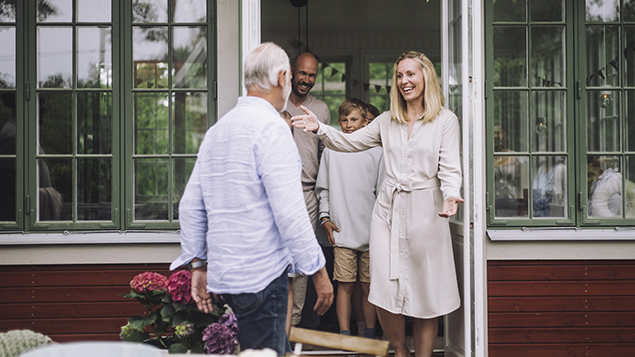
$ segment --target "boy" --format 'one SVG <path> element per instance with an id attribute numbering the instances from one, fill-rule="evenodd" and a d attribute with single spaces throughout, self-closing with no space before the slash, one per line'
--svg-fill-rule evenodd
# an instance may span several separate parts
<path id="1" fill-rule="evenodd" d="M 333 279 L 339 282 L 336 303 L 337 317 L 341 334 L 350 335 L 351 297 L 358 275 L 362 285 L 363 297 L 362 303 L 365 326 L 364 337 L 375 338 L 375 307 L 368 302 L 369 283 L 370 283 L 368 246 L 369 240 L 369 227 L 377 191 L 384 178 L 385 172 L 382 147 L 376 147 L 365 151 L 356 153 L 343 153 L 324 149 L 316 184 L 316 192 L 319 198 L 319 212 L 320 222 L 330 243 L 334 248 L 335 263 Z M 351 133 L 367 125 L 367 105 L 354 97 L 343 102 L 338 110 L 339 117 L 338 121 L 344 133 Z"/>

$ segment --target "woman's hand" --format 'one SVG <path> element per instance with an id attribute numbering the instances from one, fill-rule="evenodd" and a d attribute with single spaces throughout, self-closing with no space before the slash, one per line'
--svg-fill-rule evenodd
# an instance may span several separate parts
<path id="1" fill-rule="evenodd" d="M 291 118 L 294 127 L 302 129 L 305 133 L 309 131 L 315 131 L 319 129 L 319 123 L 316 115 L 305 107 L 301 106 L 300 108 L 307 114 L 303 115 L 298 115 Z"/>
<path id="2" fill-rule="evenodd" d="M 334 237 L 333 236 L 333 231 L 340 232 L 340 229 L 334 224 L 330 220 L 326 222 L 322 225 L 322 226 L 330 244 L 333 246 L 335 245 Z"/>
<path id="3" fill-rule="evenodd" d="M 465 201 L 461 198 L 456 196 L 450 196 L 443 202 L 443 206 L 442 210 L 443 211 L 438 213 L 440 217 L 447 218 L 453 216 L 457 213 L 458 205 L 459 202 L 463 202 Z"/>

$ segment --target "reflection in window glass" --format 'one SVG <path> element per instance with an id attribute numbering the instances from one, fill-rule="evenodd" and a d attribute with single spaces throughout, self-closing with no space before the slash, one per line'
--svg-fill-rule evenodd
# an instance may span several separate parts
<path id="1" fill-rule="evenodd" d="M 528 152 L 528 96 L 527 92 L 513 91 L 498 91 L 494 93 L 494 150 L 497 152 Z"/>
<path id="2" fill-rule="evenodd" d="M 167 39 L 168 27 L 135 27 L 133 33 L 134 86 L 137 88 L 166 88 L 168 85 L 168 65 L 167 61 L 168 55 L 168 43 Z"/>
<path id="3" fill-rule="evenodd" d="M 112 88 L 112 50 L 111 27 L 79 27 L 77 30 L 77 88 Z"/>
<path id="4" fill-rule="evenodd" d="M 2 53 L 0 56 L 0 88 L 15 88 L 16 84 L 16 38 L 15 27 L 0 27 L 0 44 L 2 44 Z"/>
<path id="5" fill-rule="evenodd" d="M 133 23 L 166 23 L 168 18 L 167 13 L 168 6 L 167 5 L 167 0 L 146 0 L 142 1 L 134 1 L 132 5 Z"/>
<path id="6" fill-rule="evenodd" d="M 621 132 L 620 107 L 620 91 L 604 90 L 606 91 L 587 91 L 587 150 L 593 152 L 613 152 L 621 150 Z"/>
<path id="7" fill-rule="evenodd" d="M 42 88 L 68 88 L 72 87 L 72 66 L 73 62 L 72 43 L 72 27 L 45 27 L 41 26 L 37 28 L 38 38 L 38 50 L 37 55 L 38 77 L 38 86 Z"/>
<path id="8" fill-rule="evenodd" d="M 38 94 L 38 112 L 39 118 L 38 120 L 39 154 L 73 154 L 72 118 L 73 106 L 71 93 L 60 93 L 42 92 Z"/>
<path id="9" fill-rule="evenodd" d="M 168 132 L 168 125 L 169 105 L 167 93 L 139 93 L 134 93 L 135 145 L 135 153 L 140 154 L 168 154 L 169 137 Z"/>
<path id="10" fill-rule="evenodd" d="M 168 196 L 169 168 L 170 164 L 168 159 L 135 159 L 135 220 L 167 220 L 171 218 L 168 215 Z"/>
<path id="11" fill-rule="evenodd" d="M 207 93 L 184 93 L 180 92 L 173 94 L 173 152 L 183 154 L 196 154 L 207 130 Z"/>
<path id="12" fill-rule="evenodd" d="M 84 92 L 77 94 L 77 152 L 80 154 L 112 154 L 112 94 L 109 92 Z"/>
<path id="13" fill-rule="evenodd" d="M 77 220 L 105 220 L 110 221 L 112 218 L 112 209 L 111 205 L 112 199 L 112 159 L 77 159 L 78 180 L 77 195 Z"/>
<path id="14" fill-rule="evenodd" d="M 494 12 L 493 10 L 494 17 L 494 21 L 509 22 L 524 22 L 526 18 L 526 0 L 503 0 L 499 1 L 493 1 Z"/>
<path id="15" fill-rule="evenodd" d="M 530 132 L 533 138 L 533 151 L 540 152 L 561 152 L 565 151 L 566 145 L 566 118 L 567 116 L 565 91 L 533 91 L 531 94 L 531 111 L 532 113 L 531 118 L 535 118 L 535 122 L 530 124 Z"/>
<path id="16" fill-rule="evenodd" d="M 530 0 L 531 14 L 531 21 L 548 22 L 559 22 L 564 21 L 564 0 Z"/>
<path id="17" fill-rule="evenodd" d="M 531 31 L 532 39 L 531 37 L 532 49 L 531 55 L 532 71 L 531 82 L 533 86 L 548 87 L 565 87 L 565 57 L 564 36 L 565 32 L 563 27 L 534 27 Z"/>
<path id="18" fill-rule="evenodd" d="M 206 0 L 170 0 L 175 2 L 174 11 L 174 22 L 206 22 Z"/>
<path id="19" fill-rule="evenodd" d="M 77 22 L 111 22 L 111 10 L 112 6 L 110 0 L 81 0 L 77 2 Z"/>
<path id="20" fill-rule="evenodd" d="M 620 21 L 620 0 L 605 0 L 601 1 L 593 0 L 586 0 L 586 22 L 613 22 Z"/>
<path id="21" fill-rule="evenodd" d="M 195 158 L 189 158 L 185 159 L 174 159 L 173 176 L 173 190 L 174 194 L 173 199 L 174 215 L 173 219 L 178 219 L 179 217 L 178 210 L 180 202 L 181 197 L 191 173 L 194 167 L 196 160 Z"/>
<path id="22" fill-rule="evenodd" d="M 532 196 L 533 218 L 543 218 L 556 217 L 563 218 L 567 217 L 567 181 L 566 172 L 567 170 L 566 157 L 555 156 L 537 156 L 533 158 L 532 191 Z"/>
<path id="23" fill-rule="evenodd" d="M 73 179 L 72 159 L 48 158 L 46 159 L 37 159 L 38 179 L 38 186 L 39 190 L 38 195 L 38 221 L 72 221 L 73 217 L 72 187 Z"/>
<path id="24" fill-rule="evenodd" d="M 494 29 L 494 61 L 493 65 L 494 83 L 494 87 L 523 86 L 527 86 L 526 39 L 526 29 L 523 27 L 498 27 Z"/>
<path id="25" fill-rule="evenodd" d="M 586 28 L 587 62 L 587 69 L 586 83 L 587 87 L 596 86 L 619 86 L 619 55 L 620 51 L 619 46 L 619 28 L 616 26 L 589 26 Z"/>
<path id="26" fill-rule="evenodd" d="M 72 22 L 72 6 L 73 0 L 51 0 L 43 1 L 39 0 L 37 5 L 37 20 L 40 22 Z"/>
<path id="27" fill-rule="evenodd" d="M 206 27 L 175 27 L 173 30 L 173 43 L 174 59 L 173 66 L 175 74 L 173 81 L 173 86 L 179 88 L 205 88 L 207 85 L 207 42 Z"/>
<path id="28" fill-rule="evenodd" d="M 0 190 L 0 217 L 0 221 L 15 221 L 16 205 L 16 141 L 17 137 L 16 118 L 16 92 L 0 92 Z"/>
<path id="29" fill-rule="evenodd" d="M 495 213 L 496 217 L 528 217 L 529 161 L 527 156 L 494 156 L 495 203 Z"/>
<path id="30" fill-rule="evenodd" d="M 622 194 L 622 189 L 623 181 L 620 169 L 621 165 L 621 158 L 618 156 L 588 156 L 587 163 L 588 211 L 587 209 L 588 217 L 617 218 L 622 218 L 623 214 L 624 204 Z"/>

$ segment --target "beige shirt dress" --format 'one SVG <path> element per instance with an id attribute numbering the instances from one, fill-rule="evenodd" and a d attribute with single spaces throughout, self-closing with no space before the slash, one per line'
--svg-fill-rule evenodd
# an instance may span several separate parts
<path id="1" fill-rule="evenodd" d="M 378 194 L 371 221 L 370 236 L 370 265 L 371 281 L 369 299 L 371 303 L 393 313 L 420 318 L 433 318 L 447 314 L 459 308 L 460 302 L 448 219 L 439 217 L 444 199 L 450 196 L 460 197 L 461 174 L 460 161 L 460 128 L 456 115 L 444 108 L 435 120 L 424 124 L 421 119 L 415 123 L 409 139 L 407 135 L 407 125 L 391 120 L 389 112 L 385 112 L 366 127 L 349 134 L 344 134 L 331 127 L 321 124 L 317 133 L 328 148 L 338 151 L 360 151 L 379 145 L 383 146 L 386 169 L 386 178 Z"/>

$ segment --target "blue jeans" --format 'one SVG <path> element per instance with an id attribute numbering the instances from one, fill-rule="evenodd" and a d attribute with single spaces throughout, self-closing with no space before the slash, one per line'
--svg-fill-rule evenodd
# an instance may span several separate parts
<path id="1" fill-rule="evenodd" d="M 262 291 L 255 293 L 233 294 L 223 294 L 223 298 L 231 308 L 236 316 L 239 330 L 238 335 L 241 350 L 270 348 L 277 352 L 279 356 L 284 356 L 287 352 L 291 352 L 291 348 L 286 331 L 286 322 L 288 298 L 288 278 L 286 269 L 282 275 L 274 280 Z"/>

